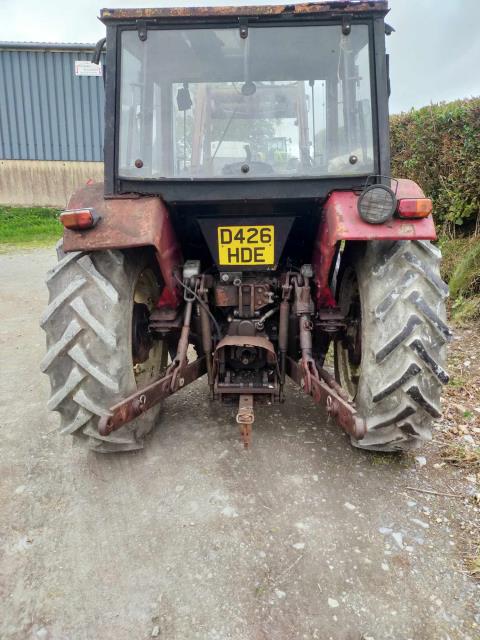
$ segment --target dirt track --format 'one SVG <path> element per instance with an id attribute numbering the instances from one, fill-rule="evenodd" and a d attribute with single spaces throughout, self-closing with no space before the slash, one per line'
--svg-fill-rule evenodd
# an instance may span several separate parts
<path id="1" fill-rule="evenodd" d="M 429 462 L 420 470 L 411 457 L 402 462 L 353 450 L 344 435 L 307 399 L 290 387 L 286 405 L 271 412 L 257 410 L 253 451 L 242 451 L 230 408 L 209 405 L 203 381 L 166 402 L 161 422 L 144 452 L 96 457 L 56 433 L 57 415 L 47 413 L 48 380 L 37 368 L 44 351 L 44 338 L 37 322 L 46 300 L 43 275 L 54 259 L 53 249 L 0 255 L 0 476 L 0 639 L 44 639 L 67 640 L 140 640 L 155 637 L 170 640 L 288 640 L 292 638 L 347 640 L 454 640 L 480 637 L 480 589 L 462 570 L 456 521 L 460 501 L 405 490 L 406 486 L 432 487 L 449 492 L 449 469 L 435 470 Z"/>

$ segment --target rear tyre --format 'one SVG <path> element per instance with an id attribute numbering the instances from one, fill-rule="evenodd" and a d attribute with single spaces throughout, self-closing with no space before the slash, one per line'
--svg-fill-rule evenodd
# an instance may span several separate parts
<path id="1" fill-rule="evenodd" d="M 441 280 L 439 271 L 440 251 L 428 241 L 411 241 L 383 242 L 377 241 L 354 247 L 348 247 L 343 257 L 337 287 L 338 301 L 342 310 L 352 321 L 346 335 L 335 343 L 335 370 L 337 380 L 351 395 L 361 416 L 367 420 L 367 433 L 363 440 L 351 439 L 354 445 L 361 448 L 384 451 L 398 451 L 416 448 L 424 441 L 431 439 L 432 421 L 441 415 L 440 397 L 442 385 L 449 381 L 445 370 L 447 341 L 452 337 L 446 322 L 445 300 L 448 295 L 448 286 Z"/>
<path id="2" fill-rule="evenodd" d="M 154 305 L 159 293 L 158 274 L 148 251 L 125 252 L 109 251 L 63 253 L 61 244 L 56 248 L 59 262 L 47 275 L 46 279 L 50 294 L 49 303 L 41 319 L 41 326 L 46 331 L 47 352 L 41 363 L 41 370 L 50 377 L 51 395 L 48 405 L 49 409 L 59 412 L 61 419 L 60 432 L 75 436 L 97 452 L 127 451 L 142 448 L 145 435 L 153 428 L 158 411 L 157 407 L 106 437 L 100 436 L 97 426 L 100 416 L 107 414 L 112 405 L 156 379 L 166 365 L 167 351 L 163 342 L 150 339 L 145 322 L 146 310 Z"/>

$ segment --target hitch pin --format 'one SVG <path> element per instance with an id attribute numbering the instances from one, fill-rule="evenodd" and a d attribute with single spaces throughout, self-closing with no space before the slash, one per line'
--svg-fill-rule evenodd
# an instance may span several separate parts
<path id="1" fill-rule="evenodd" d="M 252 426 L 254 421 L 253 400 L 253 395 L 239 394 L 239 406 L 236 420 L 240 427 L 241 438 L 246 449 L 250 447 L 251 442 Z"/>

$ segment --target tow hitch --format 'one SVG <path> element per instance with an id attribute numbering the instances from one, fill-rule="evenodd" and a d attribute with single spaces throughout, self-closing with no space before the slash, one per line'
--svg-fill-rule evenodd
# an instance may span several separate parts
<path id="1" fill-rule="evenodd" d="M 237 423 L 240 425 L 240 431 L 243 444 L 246 449 L 250 447 L 251 441 L 252 426 L 254 421 L 253 399 L 253 395 L 240 394 L 239 399 L 239 406 L 236 418 Z"/>
<path id="2" fill-rule="evenodd" d="M 246 449 L 250 447 L 254 420 L 254 398 L 271 404 L 283 400 L 284 375 L 288 374 L 315 402 L 325 406 L 329 416 L 333 417 L 343 429 L 358 440 L 364 437 L 366 430 L 365 420 L 359 417 L 347 394 L 325 370 L 315 360 L 312 348 L 312 335 L 315 309 L 310 291 L 311 266 L 305 265 L 300 273 L 288 273 L 283 286 L 282 303 L 280 309 L 279 344 L 280 362 L 273 343 L 262 335 L 226 335 L 214 347 L 208 311 L 208 288 L 205 277 L 199 274 L 199 263 L 186 263 L 184 270 L 184 303 L 183 320 L 175 356 L 163 377 L 111 407 L 109 413 L 100 419 L 98 429 L 100 435 L 106 436 L 139 416 L 161 401 L 207 373 L 213 398 L 238 399 L 236 421 L 239 425 L 242 442 Z M 203 355 L 192 363 L 187 362 L 187 352 L 195 303 L 200 321 Z M 301 359 L 297 362 L 287 354 L 288 328 L 290 308 L 298 320 Z M 250 369 L 251 363 L 261 363 L 258 369 Z M 293 303 L 288 302 L 293 293 Z"/>

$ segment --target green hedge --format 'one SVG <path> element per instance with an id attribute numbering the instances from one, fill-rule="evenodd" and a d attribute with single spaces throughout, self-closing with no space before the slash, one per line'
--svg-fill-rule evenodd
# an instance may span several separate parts
<path id="1" fill-rule="evenodd" d="M 434 200 L 434 215 L 441 231 L 453 236 L 459 228 L 466 233 L 480 230 L 480 97 L 445 104 L 433 105 L 391 117 L 392 175 L 412 179 L 419 183 L 429 197 Z"/>

